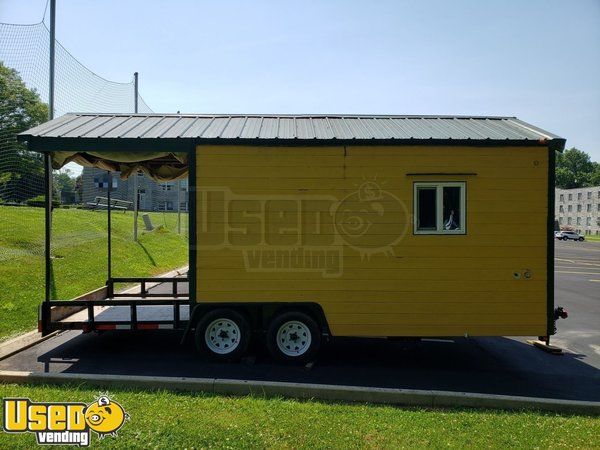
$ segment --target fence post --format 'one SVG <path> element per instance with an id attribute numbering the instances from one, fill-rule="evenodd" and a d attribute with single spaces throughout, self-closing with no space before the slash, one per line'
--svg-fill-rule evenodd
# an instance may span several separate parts
<path id="1" fill-rule="evenodd" d="M 49 153 L 44 153 L 44 160 L 45 184 L 45 301 L 51 301 L 51 295 L 52 273 L 51 250 L 52 209 L 52 197 L 53 185 L 51 159 Z M 54 116 L 55 53 L 55 11 L 56 7 L 55 0 L 50 0 L 50 31 L 49 54 L 49 98 L 48 119 L 52 120 Z"/>
<path id="2" fill-rule="evenodd" d="M 138 114 L 138 72 L 135 72 L 134 75 L 134 113 Z"/>

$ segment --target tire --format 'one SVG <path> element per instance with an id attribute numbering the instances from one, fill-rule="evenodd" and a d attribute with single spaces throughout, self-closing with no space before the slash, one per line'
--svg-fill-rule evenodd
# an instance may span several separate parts
<path id="1" fill-rule="evenodd" d="M 267 333 L 267 347 L 273 358 L 281 362 L 292 364 L 303 364 L 313 360 L 317 354 L 319 350 L 321 342 L 321 329 L 315 320 L 307 314 L 297 311 L 288 311 L 274 317 L 269 325 Z"/>
<path id="2" fill-rule="evenodd" d="M 201 318 L 196 327 L 195 336 L 195 343 L 198 351 L 216 361 L 237 361 L 244 355 L 250 342 L 251 333 L 249 324 L 243 315 L 232 309 L 223 308 L 210 311 Z"/>
<path id="3" fill-rule="evenodd" d="M 581 242 L 585 240 L 584 239 L 583 237 L 579 237 L 578 240 L 579 241 Z"/>

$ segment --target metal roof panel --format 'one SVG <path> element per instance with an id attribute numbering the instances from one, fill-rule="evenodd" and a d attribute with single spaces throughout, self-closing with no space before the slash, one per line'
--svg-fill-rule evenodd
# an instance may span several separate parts
<path id="1" fill-rule="evenodd" d="M 222 138 L 222 133 L 225 129 L 229 123 L 232 117 L 216 117 L 210 124 L 202 133 L 200 137 L 209 139 L 214 138 Z"/>
<path id="2" fill-rule="evenodd" d="M 81 116 L 69 121 L 63 123 L 58 127 L 48 131 L 45 135 L 55 135 L 59 137 L 63 137 L 73 131 L 85 124 L 90 122 L 94 120 L 94 116 Z"/>
<path id="3" fill-rule="evenodd" d="M 334 133 L 327 118 L 313 118 L 312 121 L 314 131 L 316 139 L 334 139 Z"/>
<path id="4" fill-rule="evenodd" d="M 279 118 L 269 117 L 264 117 L 263 119 L 261 128 L 258 137 L 261 139 L 273 139 L 278 137 Z"/>
<path id="5" fill-rule="evenodd" d="M 129 118 L 118 125 L 114 128 L 109 130 L 101 136 L 103 138 L 121 138 L 125 134 L 134 128 L 145 120 L 145 118 L 140 116 L 130 116 Z"/>
<path id="6" fill-rule="evenodd" d="M 138 123 L 132 128 L 125 132 L 119 137 L 126 138 L 140 138 L 145 137 L 146 133 L 151 132 L 152 128 L 159 125 L 164 118 L 158 117 L 148 117 Z"/>
<path id="7" fill-rule="evenodd" d="M 244 127 L 247 120 L 245 117 L 232 117 L 225 128 L 221 133 L 220 137 L 226 139 L 235 139 L 239 138 L 240 134 Z"/>
<path id="8" fill-rule="evenodd" d="M 183 131 L 180 137 L 189 138 L 198 137 L 202 135 L 202 134 L 215 119 L 214 117 L 197 117 L 194 121 L 189 128 Z"/>
<path id="9" fill-rule="evenodd" d="M 262 123 L 262 117 L 247 117 L 244 127 L 241 131 L 239 137 L 242 139 L 254 139 L 258 138 L 260 130 Z"/>
<path id="10" fill-rule="evenodd" d="M 459 116 L 333 115 L 212 115 L 108 114 L 70 113 L 21 133 L 20 140 L 26 140 L 30 137 L 41 138 L 84 139 L 90 138 L 103 139 L 113 139 L 117 138 L 170 139 L 187 138 L 200 140 L 204 139 L 253 140 L 311 140 L 382 141 L 411 141 L 432 140 L 443 142 L 455 140 L 468 141 L 547 141 L 556 140 L 555 145 L 564 148 L 564 139 L 513 117 Z"/>

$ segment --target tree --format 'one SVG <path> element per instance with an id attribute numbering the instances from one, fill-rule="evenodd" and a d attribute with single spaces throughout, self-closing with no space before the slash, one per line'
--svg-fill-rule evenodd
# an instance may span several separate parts
<path id="1" fill-rule="evenodd" d="M 584 187 L 593 185 L 596 177 L 594 174 L 598 171 L 598 163 L 592 162 L 590 156 L 584 152 L 574 147 L 567 150 L 563 154 L 558 153 L 556 161 L 556 178 L 555 185 L 560 188 L 567 189 Z"/>
<path id="2" fill-rule="evenodd" d="M 593 186 L 600 186 L 600 163 L 596 162 L 594 162 L 594 171 L 591 173 L 590 178 L 590 185 Z"/>
<path id="3" fill-rule="evenodd" d="M 66 168 L 57 173 L 55 173 L 53 179 L 53 183 L 56 189 L 63 192 L 75 192 L 75 184 L 76 180 L 71 170 Z"/>
<path id="4" fill-rule="evenodd" d="M 16 135 L 47 120 L 48 114 L 48 107 L 41 100 L 36 91 L 27 88 L 17 71 L 6 66 L 0 61 L 0 200 L 21 202 L 32 197 L 43 194 L 44 178 L 43 158 L 38 154 L 28 151 L 24 145 L 16 141 Z"/>

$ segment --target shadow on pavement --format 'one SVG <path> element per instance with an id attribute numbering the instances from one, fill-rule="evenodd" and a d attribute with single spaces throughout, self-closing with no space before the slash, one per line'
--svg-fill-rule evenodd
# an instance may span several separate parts
<path id="1" fill-rule="evenodd" d="M 459 338 L 451 340 L 433 339 L 413 343 L 379 339 L 340 338 L 324 345 L 313 368 L 282 366 L 274 363 L 267 354 L 260 350 L 264 346 L 256 345 L 244 362 L 227 364 L 210 362 L 197 354 L 192 343 L 179 346 L 180 332 L 161 330 L 157 331 L 110 331 L 100 335 L 71 332 L 65 333 L 0 362 L 0 369 L 56 372 L 241 379 L 418 389 L 444 390 L 600 401 L 600 370 L 579 360 L 580 355 L 567 353 L 563 357 L 547 354 L 523 342 L 509 338 Z"/>

